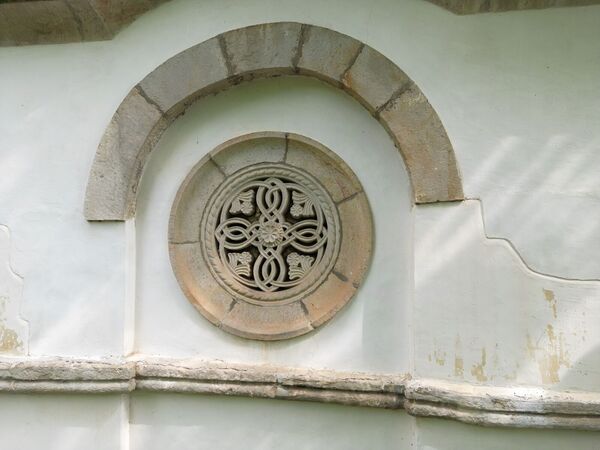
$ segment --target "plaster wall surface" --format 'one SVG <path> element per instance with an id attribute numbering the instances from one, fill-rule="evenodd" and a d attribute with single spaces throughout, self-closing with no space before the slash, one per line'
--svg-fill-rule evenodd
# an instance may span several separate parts
<path id="1" fill-rule="evenodd" d="M 598 324 L 600 317 L 600 282 L 564 280 L 535 273 L 528 268 L 506 240 L 487 238 L 482 215 L 482 203 L 474 199 L 460 203 L 417 208 L 415 216 L 415 298 L 414 302 L 415 356 L 415 375 L 500 385 L 514 384 L 551 386 L 563 389 L 583 389 L 593 391 L 600 389 L 600 364 Z"/>
<path id="2" fill-rule="evenodd" d="M 51 450 L 76 450 L 84 448 L 92 450 L 113 450 L 122 447 L 122 406 L 120 396 L 116 395 L 101 396 L 67 395 L 3 395 L 0 404 L 0 419 L 2 434 L 2 448 L 26 450 L 40 448 Z"/>
<path id="3" fill-rule="evenodd" d="M 217 448 L 225 450 L 241 448 L 294 450 L 299 449 L 363 449 L 367 448 L 394 449 L 411 449 L 413 418 L 400 411 L 375 411 L 365 408 L 305 403 L 293 403 L 262 400 L 204 397 L 190 397 L 183 395 L 156 396 L 152 395 L 136 395 L 132 404 L 132 419 L 131 450 L 155 450 L 188 448 L 190 442 L 202 443 L 200 448 Z"/>
<path id="4" fill-rule="evenodd" d="M 215 1 L 173 0 L 138 19 L 112 41 L 0 49 L 0 183 L 1 265 L 11 268 L 0 276 L 9 285 L 6 323 L 14 324 L 24 353 L 39 355 L 112 356 L 135 350 L 172 356 L 196 356 L 244 361 L 376 371 L 404 371 L 423 376 L 495 384 L 519 384 L 597 390 L 600 371 L 598 321 L 600 258 L 600 142 L 598 90 L 600 75 L 600 6 L 459 17 L 423 1 Z M 211 327 L 184 299 L 169 268 L 166 247 L 166 219 L 175 190 L 193 164 L 216 145 L 235 135 L 263 129 L 294 131 L 320 140 L 347 160 L 367 189 L 375 215 L 376 253 L 371 272 L 355 300 L 320 332 L 286 343 L 259 344 L 230 337 Z M 137 223 L 86 223 L 82 214 L 84 190 L 95 149 L 114 111 L 132 86 L 169 57 L 221 32 L 246 25 L 280 20 L 304 22 L 332 28 L 361 40 L 389 57 L 417 83 L 443 121 L 456 153 L 467 197 L 475 198 L 461 205 L 410 207 L 407 180 L 399 156 L 382 129 L 351 98 L 317 82 L 295 79 L 255 82 L 202 101 L 171 127 L 157 148 L 143 180 Z M 373 448 L 401 448 L 411 442 L 416 448 L 594 448 L 598 434 L 566 431 L 547 432 L 483 429 L 429 419 L 411 420 L 402 413 L 272 401 L 148 395 L 134 398 L 129 419 L 117 397 L 3 396 L 1 412 L 3 437 L 11 448 L 127 448 L 130 421 L 132 448 L 165 448 L 181 434 L 191 440 L 232 432 L 220 419 L 234 415 L 250 434 L 264 425 L 258 418 L 274 417 L 276 425 L 255 438 L 263 448 L 281 447 L 282 438 L 308 439 L 305 449 L 331 446 L 364 448 L 365 435 L 377 441 Z M 245 433 L 231 435 L 228 445 L 243 446 Z M 214 423 L 214 433 L 198 422 Z M 311 432 L 315 415 L 323 420 Z"/>
<path id="5" fill-rule="evenodd" d="M 596 44 L 598 35 L 598 6 L 591 7 L 460 17 L 421 1 L 361 3 L 340 5 L 332 1 L 310 7 L 292 2 L 170 2 L 143 16 L 111 41 L 79 44 L 2 48 L 1 55 L 2 164 L 7 174 L 2 179 L 0 222 L 13 229 L 14 269 L 31 280 L 24 286 L 24 309 L 33 325 L 31 333 L 31 353 L 117 353 L 121 346 L 120 298 L 125 289 L 123 224 L 88 224 L 81 220 L 82 197 L 93 152 L 113 112 L 132 85 L 173 54 L 225 30 L 266 21 L 297 20 L 334 28 L 364 41 L 392 59 L 416 81 L 441 116 L 457 153 L 467 196 L 483 199 L 489 235 L 510 239 L 530 267 L 547 274 L 570 278 L 593 279 L 600 273 L 598 219 L 598 129 L 592 126 L 600 114 L 594 94 L 600 66 Z M 76 311 L 84 338 L 76 343 L 70 339 L 69 311 Z M 104 314 L 81 315 L 81 310 L 89 310 L 90 298 L 102 298 L 94 303 Z M 106 330 L 115 340 L 107 345 Z"/>

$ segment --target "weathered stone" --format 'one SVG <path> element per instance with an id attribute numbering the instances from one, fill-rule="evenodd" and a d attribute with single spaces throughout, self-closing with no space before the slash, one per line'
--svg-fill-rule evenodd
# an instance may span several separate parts
<path id="1" fill-rule="evenodd" d="M 134 390 L 157 392 L 177 392 L 299 400 L 396 409 L 404 408 L 408 414 L 424 417 L 441 417 L 475 425 L 523 428 L 556 428 L 600 431 L 600 393 L 588 391 L 559 391 L 530 386 L 489 386 L 435 379 L 414 378 L 409 375 L 348 372 L 282 367 L 267 365 L 240 364 L 194 359 L 178 360 L 137 355 L 123 360 L 68 359 L 57 357 L 13 357 L 0 359 L 0 392 L 17 393 L 128 393 Z"/>
<path id="2" fill-rule="evenodd" d="M 456 163 L 452 146 L 439 118 L 421 91 L 413 85 L 388 105 L 379 113 L 380 121 L 393 137 L 404 158 L 412 184 L 416 203 L 428 203 L 440 201 L 458 200 L 463 198 L 462 186 Z"/>
<path id="3" fill-rule="evenodd" d="M 86 0 L 102 18 L 113 35 L 132 22 L 142 14 L 170 0 L 112 0 L 108 1 L 104 0 Z"/>
<path id="4" fill-rule="evenodd" d="M 83 360 L 55 357 L 31 358 L 20 357 L 0 359 L 0 379 L 7 380 L 36 381 L 94 381 L 129 380 L 135 376 L 135 363 L 116 359 L 96 360 Z"/>
<path id="5" fill-rule="evenodd" d="M 341 77 L 354 61 L 362 45 L 361 42 L 350 37 L 326 28 L 311 26 L 306 26 L 303 36 L 303 43 L 297 65 L 297 68 L 300 73 L 312 75 L 332 81 L 341 82 Z"/>
<path id="6" fill-rule="evenodd" d="M 373 241 L 373 234 L 372 223 L 370 219 L 363 219 L 371 217 L 371 213 L 366 195 L 362 192 L 347 200 L 338 204 L 338 209 L 342 226 L 342 240 L 339 255 L 333 271 L 339 276 L 345 279 L 356 288 L 360 285 L 370 263 Z"/>
<path id="7" fill-rule="evenodd" d="M 256 339 L 269 340 L 290 338 L 313 330 L 312 324 L 323 324 L 351 298 L 367 268 L 372 237 L 358 235 L 372 232 L 370 211 L 360 183 L 349 167 L 331 151 L 310 139 L 294 134 L 260 132 L 235 138 L 218 147 L 195 166 L 181 186 L 174 202 L 169 229 L 170 251 L 172 267 L 186 296 L 211 322 L 236 335 Z M 329 275 L 336 265 L 350 274 L 350 279 L 343 274 Z M 340 212 L 332 198 L 337 198 L 342 206 Z M 340 266 L 339 258 L 349 259 Z"/>
<path id="8" fill-rule="evenodd" d="M 26 45 L 59 42 L 71 42 L 81 40 L 81 34 L 70 10 L 66 3 L 61 1 L 47 1 L 43 2 L 25 2 L 0 4 L 0 45 Z"/>
<path id="9" fill-rule="evenodd" d="M 71 12 L 80 34 L 80 40 L 85 41 L 106 40 L 112 38 L 118 30 L 112 30 L 97 12 L 89 1 L 75 0 L 65 0 Z"/>
<path id="10" fill-rule="evenodd" d="M 167 61 L 153 71 L 138 84 L 149 99 L 158 105 L 163 112 L 168 112 L 172 115 L 176 115 L 181 112 L 196 98 L 208 91 L 213 92 L 222 88 L 226 85 L 227 69 L 218 39 L 213 38 L 180 53 Z"/>
<path id="11" fill-rule="evenodd" d="M 289 164 L 303 169 L 318 178 L 331 196 L 334 202 L 338 202 L 353 195 L 361 189 L 360 183 L 352 172 L 344 162 L 335 154 L 314 141 L 301 136 L 290 134 L 287 146 L 288 148 L 285 161 Z"/>
<path id="12" fill-rule="evenodd" d="M 254 164 L 272 162 L 283 162 L 286 150 L 285 133 L 278 133 L 266 132 L 253 134 L 253 139 L 248 140 L 246 136 L 229 141 L 218 147 L 212 153 L 213 160 L 226 175 L 230 175 L 242 168 Z M 222 151 L 220 150 L 228 147 L 228 151 Z"/>
<path id="13" fill-rule="evenodd" d="M 323 79 L 335 84 L 340 68 L 346 66 L 356 43 L 352 39 L 325 29 L 292 23 L 274 23 L 254 26 L 228 32 L 169 60 L 146 78 L 122 103 L 106 131 L 98 150 L 88 183 L 86 198 L 86 219 L 91 220 L 124 220 L 135 215 L 136 191 L 147 156 L 170 121 L 199 96 L 217 92 L 229 84 L 257 76 L 273 76 L 296 73 L 296 63 L 299 73 Z M 463 198 L 461 181 L 451 145 L 443 127 L 424 96 L 400 69 L 378 52 L 365 46 L 343 78 L 344 87 L 378 117 L 402 153 L 412 183 L 415 203 L 459 200 Z M 195 71 L 197 61 L 205 54 L 207 60 L 216 61 L 216 66 Z M 220 58 L 216 48 L 218 42 L 225 60 Z M 168 109 L 169 113 L 161 118 L 160 110 Z M 305 45 L 298 46 L 302 34 Z M 419 107 L 402 105 L 406 101 Z M 146 104 L 139 98 L 130 98 L 146 96 Z M 228 69 L 226 77 L 222 64 Z M 186 71 L 192 72 L 187 79 Z"/>
<path id="14" fill-rule="evenodd" d="M 130 202 L 135 201 L 135 189 L 141 176 L 145 154 L 155 143 L 166 126 L 161 113 L 156 106 L 150 103 L 134 88 L 123 101 L 113 117 L 99 145 L 90 175 L 86 194 L 85 215 L 88 220 L 122 220 L 127 217 Z"/>
<path id="15" fill-rule="evenodd" d="M 297 302 L 285 305 L 265 307 L 240 301 L 235 303 L 231 311 L 223 320 L 220 326 L 224 330 L 239 336 L 253 339 L 268 340 L 278 340 L 292 338 L 307 333 L 313 329 L 301 305 Z"/>
<path id="16" fill-rule="evenodd" d="M 389 101 L 393 95 L 411 82 L 410 78 L 402 71 L 390 60 L 380 53 L 369 47 L 365 46 L 360 53 L 354 63 L 344 75 L 342 81 L 344 86 L 354 95 L 372 112 L 376 111 Z"/>
<path id="17" fill-rule="evenodd" d="M 202 215 L 211 195 L 224 180 L 224 176 L 215 163 L 207 156 L 200 161 L 197 166 L 197 170 L 192 171 L 193 175 L 187 178 L 182 185 L 187 187 L 179 191 L 174 202 L 173 210 L 171 211 L 169 239 L 171 243 L 183 243 L 198 242 L 200 239 L 200 232 L 199 225 L 202 219 Z"/>
<path id="18" fill-rule="evenodd" d="M 203 257 L 198 243 L 188 243 L 186 244 L 169 244 L 169 251 L 172 265 L 180 286 L 187 298 L 202 314 L 206 318 L 216 326 L 220 326 L 221 321 L 225 318 L 233 305 L 233 298 L 215 282 Z"/>
<path id="19" fill-rule="evenodd" d="M 18 1 L 0 2 L 0 46 L 43 44 L 52 44 L 110 39 L 121 29 L 130 23 L 143 13 L 168 0 L 62 0 L 47 0 L 45 1 Z"/>
<path id="20" fill-rule="evenodd" d="M 225 45 L 225 49 L 232 76 L 250 73 L 257 75 L 265 73 L 271 74 L 293 73 L 293 61 L 297 53 L 300 36 L 301 24 L 283 22 L 257 25 L 231 31 L 221 35 Z"/>
<path id="21" fill-rule="evenodd" d="M 307 311 L 308 317 L 313 327 L 315 328 L 319 327 L 328 321 L 339 311 L 344 307 L 349 300 L 354 296 L 356 289 L 352 284 L 336 275 L 331 273 L 326 280 L 320 287 L 320 295 L 316 296 L 309 296 L 302 301 Z"/>
<path id="22" fill-rule="evenodd" d="M 557 7 L 582 6 L 595 5 L 600 4 L 599 0 L 501 0 L 427 0 L 433 3 L 449 10 L 456 14 L 472 14 L 477 13 L 500 12 L 517 10 L 536 9 L 541 9 Z"/>

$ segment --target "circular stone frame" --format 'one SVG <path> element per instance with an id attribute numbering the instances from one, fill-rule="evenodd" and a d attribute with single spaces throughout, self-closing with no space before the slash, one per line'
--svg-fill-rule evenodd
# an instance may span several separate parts
<path id="1" fill-rule="evenodd" d="M 366 196 L 358 179 L 351 169 L 333 152 L 317 142 L 303 136 L 290 133 L 263 132 L 249 134 L 230 140 L 219 146 L 197 163 L 182 183 L 173 204 L 169 226 L 169 251 L 171 264 L 179 284 L 189 301 L 210 321 L 219 328 L 241 337 L 260 340 L 280 340 L 302 335 L 324 324 L 352 298 L 366 274 L 372 254 L 373 230 L 371 211 Z M 215 244 L 207 240 L 206 224 L 216 201 L 223 196 L 230 182 L 257 168 L 264 168 L 268 171 L 303 174 L 327 197 L 322 206 L 336 209 L 329 216 L 336 218 L 330 229 L 336 233 L 332 243 L 334 250 L 325 266 L 314 280 L 302 289 L 290 289 L 290 297 L 275 292 L 272 298 L 265 292 L 245 296 L 249 290 L 235 287 L 236 280 L 228 279 L 226 271 L 215 270 L 215 261 L 207 256 L 207 249 Z"/>

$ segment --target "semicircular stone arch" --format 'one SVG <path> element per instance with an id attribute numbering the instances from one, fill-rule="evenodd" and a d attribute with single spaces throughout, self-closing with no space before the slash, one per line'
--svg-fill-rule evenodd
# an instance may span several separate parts
<path id="1" fill-rule="evenodd" d="M 372 48 L 350 37 L 326 28 L 291 22 L 280 22 L 251 26 L 226 32 L 179 53 L 154 70 L 132 89 L 117 109 L 100 142 L 88 181 L 85 203 L 85 218 L 91 221 L 123 221 L 135 216 L 137 190 L 147 158 L 167 127 L 193 103 L 205 96 L 213 94 L 244 81 L 286 75 L 303 75 L 317 78 L 344 90 L 357 99 L 385 128 L 403 157 L 410 178 L 414 203 L 428 203 L 463 200 L 463 190 L 453 149 L 440 119 L 423 94 L 410 78 L 390 60 Z"/>

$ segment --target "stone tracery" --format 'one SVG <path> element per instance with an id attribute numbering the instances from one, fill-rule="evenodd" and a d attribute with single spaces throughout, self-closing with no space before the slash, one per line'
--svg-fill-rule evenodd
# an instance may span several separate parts
<path id="1" fill-rule="evenodd" d="M 218 195 L 212 208 L 217 208 L 214 235 L 218 257 L 233 278 L 239 283 L 253 290 L 261 292 L 281 292 L 302 284 L 313 271 L 323 262 L 328 245 L 335 245 L 329 238 L 330 231 L 335 231 L 334 221 L 330 220 L 335 208 L 323 202 L 327 195 L 322 191 L 317 195 L 314 190 L 317 186 L 297 171 L 292 172 L 283 166 L 275 166 L 270 170 L 260 166 L 253 173 L 244 175 L 242 183 L 230 182 L 237 186 L 225 195 Z"/>
<path id="2" fill-rule="evenodd" d="M 369 266 L 372 246 L 371 212 L 362 186 L 350 168 L 333 152 L 317 142 L 306 137 L 286 132 L 258 132 L 235 138 L 222 144 L 197 163 L 183 182 L 174 200 L 169 227 L 169 251 L 174 272 L 184 294 L 201 314 L 222 330 L 247 338 L 265 340 L 287 339 L 307 333 L 329 321 L 356 293 Z"/>

